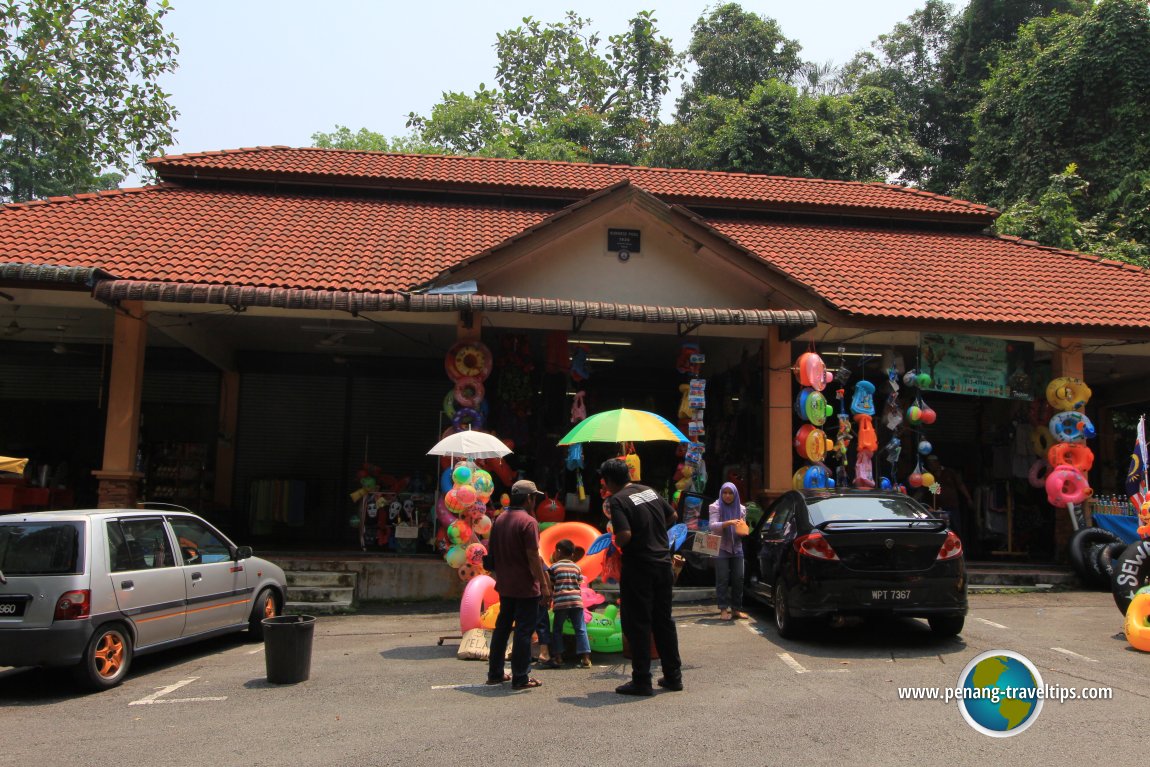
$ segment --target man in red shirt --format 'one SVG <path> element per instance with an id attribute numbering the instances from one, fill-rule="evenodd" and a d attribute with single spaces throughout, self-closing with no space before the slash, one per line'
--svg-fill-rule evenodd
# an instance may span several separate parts
<path id="1" fill-rule="evenodd" d="M 489 553 L 494 562 L 493 573 L 500 598 L 499 614 L 491 638 L 487 684 L 494 685 L 511 680 L 513 689 L 528 689 L 541 686 L 541 682 L 529 676 L 531 656 L 531 640 L 541 596 L 549 599 L 551 592 L 550 582 L 544 571 L 539 551 L 538 525 L 533 513 L 539 498 L 545 497 L 531 480 L 518 480 L 511 488 L 509 509 L 495 520 L 490 534 Z M 510 678 L 504 675 L 504 659 L 507 643 L 513 629 Z"/>

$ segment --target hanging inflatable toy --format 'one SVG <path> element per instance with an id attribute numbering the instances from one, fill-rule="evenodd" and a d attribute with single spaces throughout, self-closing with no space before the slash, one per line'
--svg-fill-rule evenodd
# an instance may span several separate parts
<path id="1" fill-rule="evenodd" d="M 1048 475 L 1045 482 L 1048 501 L 1055 507 L 1064 508 L 1070 504 L 1080 504 L 1091 495 L 1092 491 L 1084 475 L 1076 469 L 1068 465 L 1061 465 L 1053 468 Z"/>
<path id="2" fill-rule="evenodd" d="M 472 529 L 475 534 L 481 538 L 486 538 L 490 533 L 492 526 L 492 520 L 486 514 L 472 522 Z"/>
<path id="3" fill-rule="evenodd" d="M 870 416 L 860 414 L 853 417 L 857 425 L 857 448 L 860 453 L 865 451 L 873 453 L 878 450 L 878 444 L 877 435 Z"/>
<path id="4" fill-rule="evenodd" d="M 458 430 L 464 430 L 469 429 L 476 430 L 480 430 L 484 427 L 485 420 L 482 414 L 477 410 L 473 408 L 462 407 L 457 410 L 453 420 L 453 426 Z"/>
<path id="5" fill-rule="evenodd" d="M 800 469 L 793 474 L 792 486 L 797 492 L 806 489 L 833 489 L 836 485 L 836 481 L 831 478 L 829 469 L 823 464 L 817 463 Z"/>
<path id="6" fill-rule="evenodd" d="M 794 409 L 799 418 L 808 421 L 816 426 L 822 426 L 831 415 L 835 414 L 832 406 L 828 404 L 823 393 L 810 388 L 803 388 L 796 397 Z"/>
<path id="7" fill-rule="evenodd" d="M 933 447 L 929 441 L 924 439 L 919 442 L 917 446 L 917 453 L 924 456 L 931 454 Z"/>
<path id="8" fill-rule="evenodd" d="M 454 388 L 447 392 L 442 403 L 442 410 L 447 419 L 453 419 L 456 411 L 455 392 Z"/>
<path id="9" fill-rule="evenodd" d="M 796 363 L 795 372 L 796 377 L 801 385 L 821 392 L 833 379 L 833 374 L 827 371 L 825 363 L 817 353 L 807 352 L 799 356 Z"/>
<path id="10" fill-rule="evenodd" d="M 565 506 L 555 498 L 548 496 L 536 506 L 536 518 L 541 523 L 550 523 L 563 522 L 565 518 Z"/>
<path id="11" fill-rule="evenodd" d="M 1094 455 L 1091 449 L 1082 443 L 1072 442 L 1059 442 L 1051 447 L 1047 454 L 1047 461 L 1052 467 L 1064 464 L 1071 466 L 1084 474 L 1092 468 L 1094 461 Z"/>
<path id="12" fill-rule="evenodd" d="M 483 400 L 485 395 L 485 389 L 483 383 L 475 376 L 464 376 L 457 380 L 454 390 L 454 400 L 460 407 L 476 409 Z"/>
<path id="13" fill-rule="evenodd" d="M 1044 458 L 1039 458 L 1033 462 L 1028 472 L 1028 482 L 1031 487 L 1038 488 L 1044 488 L 1046 479 L 1053 466 Z"/>
<path id="14" fill-rule="evenodd" d="M 454 383 L 465 377 L 474 377 L 482 381 L 487 379 L 491 372 L 492 360 L 491 352 L 486 345 L 479 341 L 464 341 L 456 344 L 449 349 L 445 357 L 445 372 Z"/>
<path id="15" fill-rule="evenodd" d="M 490 473 L 483 469 L 477 469 L 473 471 L 470 482 L 475 490 L 479 500 L 485 503 L 489 500 L 494 491 L 494 482 Z"/>
<path id="16" fill-rule="evenodd" d="M 1054 437 L 1045 425 L 1032 427 L 1030 438 L 1031 448 L 1034 454 L 1042 458 L 1046 457 L 1050 449 L 1056 442 Z"/>
<path id="17" fill-rule="evenodd" d="M 822 461 L 827 451 L 833 448 L 834 444 L 822 430 L 810 424 L 804 424 L 798 431 L 794 440 L 794 446 L 799 456 L 812 462 Z"/>
<path id="18" fill-rule="evenodd" d="M 1052 380 L 1048 385 L 1046 391 L 1046 399 L 1054 409 L 1060 411 L 1081 410 L 1092 396 L 1092 391 L 1082 380 L 1070 377 L 1060 377 Z"/>
<path id="19" fill-rule="evenodd" d="M 853 484 L 856 488 L 865 489 L 874 489 L 876 485 L 874 477 L 873 460 L 874 450 L 864 450 L 860 448 L 856 460 L 856 471 Z M 861 431 L 860 433 L 860 446 L 862 445 Z"/>
<path id="20" fill-rule="evenodd" d="M 862 415 L 873 416 L 875 412 L 874 399 L 875 385 L 869 381 L 861 380 L 856 384 L 851 406 L 851 412 L 856 415 Z"/>
<path id="21" fill-rule="evenodd" d="M 1092 422 L 1086 415 L 1077 411 L 1065 411 L 1054 414 L 1049 423 L 1049 430 L 1056 440 L 1060 442 L 1081 442 L 1095 437 L 1095 430 Z"/>

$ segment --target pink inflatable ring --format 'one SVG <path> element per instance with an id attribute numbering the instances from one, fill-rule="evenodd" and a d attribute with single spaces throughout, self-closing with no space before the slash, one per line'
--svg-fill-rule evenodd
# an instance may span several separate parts
<path id="1" fill-rule="evenodd" d="M 1070 504 L 1080 504 L 1093 493 L 1083 473 L 1069 465 L 1064 464 L 1054 467 L 1047 477 L 1045 484 L 1048 500 L 1053 505 L 1060 508 L 1064 508 Z"/>

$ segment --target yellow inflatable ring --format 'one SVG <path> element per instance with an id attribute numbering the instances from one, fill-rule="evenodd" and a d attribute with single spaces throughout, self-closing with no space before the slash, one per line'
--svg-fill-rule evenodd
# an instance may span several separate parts
<path id="1" fill-rule="evenodd" d="M 1030 437 L 1032 450 L 1036 455 L 1045 459 L 1050 449 L 1056 442 L 1055 438 L 1046 425 L 1032 427 L 1031 438 Z"/>
<path id="2" fill-rule="evenodd" d="M 1126 612 L 1126 617 L 1124 627 L 1126 639 L 1132 647 L 1144 652 L 1150 652 L 1150 593 L 1138 593 L 1131 602 Z"/>
<path id="3" fill-rule="evenodd" d="M 1050 405 L 1057 411 L 1081 410 L 1092 396 L 1092 392 L 1088 385 L 1080 379 L 1069 377 L 1058 377 L 1049 382 L 1046 391 L 1046 398 Z"/>
<path id="4" fill-rule="evenodd" d="M 474 377 L 481 381 L 486 379 L 490 374 L 492 366 L 492 358 L 490 350 L 481 342 L 459 342 L 449 349 L 445 358 L 445 371 L 452 381 L 457 381 L 465 377 Z"/>

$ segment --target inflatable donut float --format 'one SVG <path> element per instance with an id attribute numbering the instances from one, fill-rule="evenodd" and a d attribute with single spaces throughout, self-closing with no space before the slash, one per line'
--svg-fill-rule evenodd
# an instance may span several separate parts
<path id="1" fill-rule="evenodd" d="M 1150 652 L 1150 593 L 1141 592 L 1135 595 L 1126 612 L 1124 627 L 1125 636 L 1131 646 L 1143 652 Z"/>
<path id="2" fill-rule="evenodd" d="M 1046 460 L 1052 466 L 1069 465 L 1081 472 L 1086 473 L 1093 467 L 1094 455 L 1090 448 L 1081 443 L 1061 442 L 1052 446 L 1048 452 Z"/>
<path id="3" fill-rule="evenodd" d="M 1053 466 L 1044 458 L 1040 458 L 1032 463 L 1028 473 L 1028 482 L 1031 487 L 1038 488 L 1044 488 L 1046 479 Z"/>
<path id="4" fill-rule="evenodd" d="M 443 414 L 449 419 L 454 417 L 456 411 L 455 388 L 448 391 L 443 400 L 442 407 Z"/>
<path id="5" fill-rule="evenodd" d="M 599 530 L 588 524 L 580 522 L 557 522 L 539 534 L 539 549 L 545 563 L 549 564 L 557 542 L 565 538 L 571 540 L 576 547 L 587 551 L 598 537 L 602 534 Z M 588 583 L 594 581 L 601 573 L 606 550 L 593 555 L 585 555 L 577 561 Z"/>
<path id="6" fill-rule="evenodd" d="M 1059 508 L 1064 508 L 1070 504 L 1080 504 L 1091 495 L 1092 491 L 1085 476 L 1081 472 L 1069 465 L 1055 466 L 1047 476 L 1045 484 L 1048 501 L 1053 505 Z"/>
<path id="7" fill-rule="evenodd" d="M 1050 381 L 1046 390 L 1046 399 L 1053 408 L 1060 411 L 1081 410 L 1092 396 L 1092 391 L 1082 380 L 1070 377 L 1059 377 Z"/>
<path id="8" fill-rule="evenodd" d="M 833 374 L 829 373 L 823 360 L 817 353 L 808 352 L 799 356 L 794 370 L 796 377 L 801 385 L 821 392 L 833 378 Z"/>
<path id="9" fill-rule="evenodd" d="M 1111 581 L 1111 590 L 1117 607 L 1125 615 L 1132 601 L 1139 590 L 1150 585 L 1150 538 L 1129 544 L 1121 555 L 1113 558 L 1113 573 Z"/>
<path id="10" fill-rule="evenodd" d="M 1082 442 L 1095 436 L 1095 429 L 1090 419 L 1085 415 L 1077 411 L 1066 411 L 1054 414 L 1049 423 L 1049 430 L 1056 440 L 1060 442 Z"/>
<path id="11" fill-rule="evenodd" d="M 476 575 L 466 585 L 461 602 L 459 615 L 461 632 L 465 633 L 469 630 L 482 627 L 482 618 L 491 606 L 499 602 L 499 596 L 496 590 L 495 581 L 490 575 Z"/>
<path id="12" fill-rule="evenodd" d="M 1073 569 L 1085 585 L 1093 587 L 1105 586 L 1106 581 L 1096 560 L 1102 548 L 1118 540 L 1116 535 L 1104 529 L 1091 527 L 1081 529 L 1074 533 L 1069 542 L 1068 551 L 1070 562 Z"/>
<path id="13" fill-rule="evenodd" d="M 1032 428 L 1030 439 L 1031 447 L 1034 454 L 1042 458 L 1045 458 L 1050 448 L 1054 445 L 1056 441 L 1048 428 L 1044 426 L 1036 426 Z"/>
<path id="14" fill-rule="evenodd" d="M 799 456 L 813 462 L 818 462 L 823 459 L 827 451 L 833 449 L 833 442 L 827 438 L 825 432 L 811 424 L 801 426 L 794 439 L 794 446 Z"/>
<path id="15" fill-rule="evenodd" d="M 455 431 L 459 431 L 467 429 L 480 430 L 483 428 L 485 421 L 484 417 L 480 411 L 474 408 L 462 407 L 457 410 L 452 421 Z"/>
<path id="16" fill-rule="evenodd" d="M 474 376 L 465 376 L 458 379 L 453 392 L 455 403 L 464 408 L 477 409 L 485 397 L 485 389 L 481 380 Z"/>
<path id="17" fill-rule="evenodd" d="M 492 366 L 492 355 L 487 346 L 478 341 L 458 342 L 449 349 L 445 357 L 445 371 L 453 382 L 465 377 L 474 377 L 484 381 L 490 374 Z"/>
<path id="18" fill-rule="evenodd" d="M 795 411 L 799 418 L 808 421 L 816 426 L 822 426 L 830 416 L 834 414 L 833 407 L 827 403 L 825 396 L 820 392 L 810 388 L 803 388 L 796 397 L 795 406 Z"/>
<path id="19" fill-rule="evenodd" d="M 799 491 L 806 489 L 826 489 L 835 487 L 835 481 L 831 476 L 831 471 L 823 464 L 820 463 L 801 468 L 794 473 L 792 480 L 792 486 L 794 490 Z"/>

